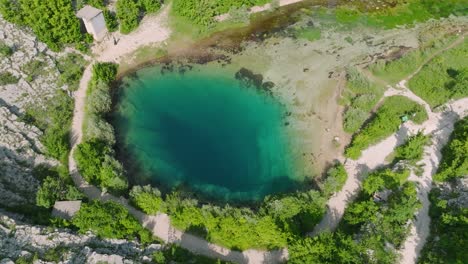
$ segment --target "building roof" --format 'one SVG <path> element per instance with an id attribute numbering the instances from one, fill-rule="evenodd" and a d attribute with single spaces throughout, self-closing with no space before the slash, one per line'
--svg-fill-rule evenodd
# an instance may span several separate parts
<path id="1" fill-rule="evenodd" d="M 85 5 L 83 8 L 78 11 L 77 16 L 78 17 L 86 20 L 90 20 L 98 15 L 102 12 L 102 10 L 95 8 L 89 5 Z"/>
<path id="2" fill-rule="evenodd" d="M 52 216 L 61 218 L 66 219 L 71 219 L 79 210 L 81 206 L 81 201 L 56 201 L 53 208 L 52 215 Z"/>

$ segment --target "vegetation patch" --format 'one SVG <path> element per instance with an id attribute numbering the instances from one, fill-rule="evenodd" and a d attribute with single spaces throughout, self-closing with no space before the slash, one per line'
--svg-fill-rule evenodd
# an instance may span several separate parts
<path id="1" fill-rule="evenodd" d="M 75 12 L 72 6 L 72 2 L 67 0 L 44 1 L 28 0 L 15 1 L 9 0 L 0 0 L 0 12 L 5 19 L 13 23 L 30 27 L 39 39 L 47 44 L 49 48 L 55 51 L 59 50 L 66 44 L 74 44 L 83 43 L 85 39 L 84 35 L 80 32 L 80 24 L 79 19 L 75 16 Z"/>
<path id="2" fill-rule="evenodd" d="M 153 214 L 160 212 L 166 212 L 171 218 L 172 224 L 181 229 L 202 236 L 211 242 L 220 244 L 233 249 L 243 250 L 251 248 L 272 249 L 286 246 L 288 240 L 294 240 L 313 230 L 315 226 L 321 219 L 325 211 L 325 204 L 330 195 L 340 189 L 346 180 L 347 175 L 342 164 L 337 163 L 329 169 L 326 179 L 321 183 L 322 193 L 313 190 L 304 192 L 299 192 L 272 197 L 266 197 L 257 213 L 247 208 L 236 208 L 228 205 L 221 207 L 207 204 L 200 206 L 198 201 L 189 197 L 184 197 L 178 193 L 169 194 L 163 199 L 160 192 L 156 189 L 148 186 L 142 187 L 135 186 L 130 193 L 131 202 L 146 213 Z"/>
<path id="3" fill-rule="evenodd" d="M 11 73 L 9 72 L 0 72 L 0 86 L 3 85 L 15 84 L 18 83 L 19 79 Z"/>
<path id="4" fill-rule="evenodd" d="M 41 181 L 41 185 L 36 195 L 36 205 L 41 207 L 50 208 L 54 205 L 56 201 L 62 201 L 67 200 L 71 201 L 76 200 L 80 200 L 84 197 L 82 193 L 75 187 L 67 168 L 62 166 L 54 168 L 50 168 L 43 166 L 39 166 L 35 168 L 35 176 Z"/>
<path id="5" fill-rule="evenodd" d="M 403 96 L 393 96 L 386 98 L 375 114 L 367 124 L 363 127 L 361 131 L 354 136 L 350 144 L 345 151 L 346 156 L 353 159 L 358 159 L 360 156 L 362 151 L 371 145 L 374 144 L 396 132 L 397 132 L 402 122 L 402 117 L 406 117 L 418 124 L 420 124 L 425 121 L 428 117 L 424 107 L 413 101 Z"/>
<path id="6" fill-rule="evenodd" d="M 347 68 L 347 78 L 346 89 L 342 95 L 342 99 L 347 106 L 343 119 L 343 127 L 346 132 L 351 133 L 357 132 L 368 118 L 370 114 L 368 113 L 372 110 L 383 95 L 384 89 L 372 82 L 366 77 L 356 68 Z"/>
<path id="7" fill-rule="evenodd" d="M 401 171 L 381 170 L 370 174 L 363 184 L 363 189 L 356 200 L 348 206 L 341 224 L 335 233 L 323 233 L 316 236 L 293 241 L 289 246 L 289 263 L 394 263 L 397 258 L 396 248 L 401 246 L 409 231 L 408 221 L 412 219 L 415 212 L 421 206 L 417 198 L 416 184 L 406 181 L 410 171 Z"/>
<path id="8" fill-rule="evenodd" d="M 369 66 L 369 68 L 375 76 L 387 81 L 391 84 L 395 84 L 411 75 L 413 73 L 438 51 L 444 48 L 453 42 L 457 38 L 454 36 L 442 36 L 441 38 L 437 38 L 421 44 L 420 48 L 411 51 L 403 55 L 403 56 L 392 61 L 387 61 L 383 59 L 379 60 L 375 63 Z"/>
<path id="9" fill-rule="evenodd" d="M 213 259 L 200 255 L 195 254 L 175 244 L 170 244 L 163 250 L 154 252 L 152 259 L 154 263 L 159 264 L 173 263 L 176 264 L 194 263 L 205 264 L 227 264 L 231 262 L 222 261 L 218 259 Z"/>
<path id="10" fill-rule="evenodd" d="M 128 184 L 123 172 L 123 167 L 120 162 L 115 159 L 115 154 L 113 150 L 115 139 L 113 127 L 103 118 L 109 112 L 111 108 L 110 83 L 114 80 L 117 72 L 117 65 L 112 63 L 98 63 L 93 66 L 93 73 L 87 92 L 85 112 L 85 123 L 83 129 L 83 143 L 79 144 L 74 155 L 79 169 L 83 177 L 89 182 L 117 194 L 122 194 L 128 189 Z"/>
<path id="11" fill-rule="evenodd" d="M 465 57 L 468 52 L 468 41 L 465 40 L 461 46 L 445 51 L 441 54 L 433 58 L 430 62 L 423 66 L 420 72 L 410 80 L 408 84 L 410 89 L 416 94 L 426 101 L 432 108 L 436 107 L 445 103 L 451 99 L 459 99 L 468 96 L 468 62 Z"/>
<path id="12" fill-rule="evenodd" d="M 116 15 L 120 22 L 120 29 L 121 33 L 127 34 L 137 28 L 141 19 L 141 14 L 147 13 L 151 13 L 155 12 L 159 10 L 161 6 L 161 2 L 158 0 L 142 0 L 138 1 L 134 0 L 118 0 L 116 7 Z"/>
<path id="13" fill-rule="evenodd" d="M 83 57 L 78 54 L 74 53 L 68 53 L 67 55 L 60 58 L 56 61 L 57 68 L 60 73 L 60 77 L 58 85 L 61 86 L 64 84 L 68 85 L 68 89 L 71 91 L 74 91 L 78 89 L 79 83 L 82 76 L 85 68 L 86 62 Z"/>
<path id="14" fill-rule="evenodd" d="M 454 126 L 454 130 L 450 138 L 448 143 L 442 150 L 442 159 L 439 165 L 438 172 L 434 176 L 434 180 L 439 182 L 446 181 L 453 179 L 465 177 L 468 173 L 468 117 L 467 117 L 457 122 Z"/>
<path id="15" fill-rule="evenodd" d="M 154 241 L 151 233 L 140 225 L 138 221 L 120 204 L 111 201 L 102 203 L 97 201 L 92 202 L 87 204 L 83 203 L 78 213 L 72 218 L 72 224 L 78 228 L 81 233 L 91 231 L 101 238 L 112 238 L 133 240 L 138 239 L 143 244 L 148 244 Z"/>
<path id="16" fill-rule="evenodd" d="M 0 56 L 3 57 L 8 57 L 12 55 L 14 51 L 12 50 L 14 49 L 2 41 L 0 41 Z"/>

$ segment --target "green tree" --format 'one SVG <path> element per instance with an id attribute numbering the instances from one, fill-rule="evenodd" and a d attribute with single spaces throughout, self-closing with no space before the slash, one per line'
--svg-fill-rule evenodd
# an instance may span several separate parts
<path id="1" fill-rule="evenodd" d="M 137 3 L 133 0 L 118 0 L 117 3 L 116 7 L 117 13 L 116 12 L 118 20 L 119 18 L 120 24 L 120 30 L 123 34 L 127 34 L 129 33 L 138 27 L 139 19 L 139 14 L 140 12 Z"/>

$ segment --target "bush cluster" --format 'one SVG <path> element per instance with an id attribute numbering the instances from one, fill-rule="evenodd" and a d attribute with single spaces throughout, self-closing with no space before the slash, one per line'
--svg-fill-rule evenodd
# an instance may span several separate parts
<path id="1" fill-rule="evenodd" d="M 172 4 L 173 5 L 172 10 L 175 15 L 182 17 L 199 26 L 206 27 L 213 25 L 215 16 L 227 13 L 231 10 L 235 9 L 239 9 L 243 7 L 250 7 L 258 5 L 262 5 L 271 1 L 269 0 L 209 0 L 205 1 L 191 0 L 174 0 Z"/>
<path id="2" fill-rule="evenodd" d="M 431 107 L 436 107 L 445 103 L 452 99 L 458 99 L 468 96 L 468 63 L 465 57 L 468 52 L 468 41 L 464 41 L 459 47 L 450 49 L 435 57 L 428 63 L 424 65 L 420 72 L 411 79 L 408 84 L 409 88 L 416 94 L 426 101 Z"/>
<path id="3" fill-rule="evenodd" d="M 20 78 L 15 77 L 12 73 L 8 72 L 0 72 L 0 86 L 5 85 L 14 84 L 18 83 L 19 79 Z"/>
<path id="4" fill-rule="evenodd" d="M 347 79 L 346 90 L 343 97 L 347 103 L 347 108 L 344 113 L 343 122 L 343 129 L 349 133 L 354 133 L 358 131 L 369 116 L 369 113 L 378 101 L 383 95 L 384 89 L 371 82 L 360 72 L 355 68 L 347 68 Z"/>
<path id="5" fill-rule="evenodd" d="M 0 56 L 3 57 L 8 57 L 12 55 L 13 53 L 13 48 L 8 45 L 2 41 L 0 41 Z"/>
<path id="6" fill-rule="evenodd" d="M 30 0 L 0 0 L 0 12 L 5 19 L 13 23 L 21 25 L 25 25 L 31 28 L 39 39 L 47 44 L 51 50 L 58 51 L 66 44 L 74 44 L 84 42 L 84 37 L 80 30 L 80 23 L 78 19 L 75 15 L 75 11 L 72 6 L 72 2 L 67 0 L 42 1 Z"/>
<path id="7" fill-rule="evenodd" d="M 50 168 L 41 165 L 35 168 L 34 173 L 35 177 L 41 181 L 41 185 L 36 195 L 36 205 L 47 208 L 51 208 L 56 201 L 71 200 L 79 200 L 83 198 L 83 195 L 74 185 L 67 168 L 63 166 L 61 166 L 54 168 Z"/>
<path id="8" fill-rule="evenodd" d="M 75 53 L 68 53 L 68 54 L 60 58 L 56 61 L 56 65 L 59 72 L 60 72 L 59 85 L 60 86 L 64 84 L 68 85 L 68 89 L 71 91 L 74 91 L 78 89 L 79 83 L 84 71 L 86 62 L 83 57 Z"/>
<path id="9" fill-rule="evenodd" d="M 83 203 L 77 214 L 73 217 L 72 224 L 78 228 L 81 233 L 92 231 L 98 236 L 104 238 L 112 238 L 133 240 L 138 239 L 143 244 L 147 244 L 153 242 L 154 240 L 151 233 L 147 229 L 143 228 L 135 218 L 129 214 L 128 210 L 120 204 L 111 201 L 102 203 L 97 201 L 94 201 L 90 203 Z"/>
<path id="10" fill-rule="evenodd" d="M 138 27 L 142 14 L 147 13 L 151 13 L 155 12 L 159 10 L 161 6 L 161 2 L 158 0 L 138 0 L 140 1 L 132 0 L 118 0 L 116 7 L 116 15 L 120 22 L 120 31 L 125 34 L 129 33 Z"/>
<path id="11" fill-rule="evenodd" d="M 397 257 L 397 252 L 393 247 L 400 248 L 409 231 L 407 222 L 412 219 L 416 210 L 421 206 L 417 198 L 416 184 L 406 181 L 409 171 L 396 172 L 389 170 L 383 170 L 372 173 L 364 182 L 363 190 L 358 197 L 346 210 L 341 224 L 335 233 L 323 233 L 315 237 L 295 240 L 289 246 L 289 263 L 389 263 L 394 263 Z M 389 193 L 388 198 L 375 199 L 373 194 L 386 189 Z"/>
<path id="12" fill-rule="evenodd" d="M 363 150 L 372 145 L 389 136 L 393 133 L 397 132 L 402 122 L 402 117 L 406 115 L 414 122 L 420 124 L 427 119 L 427 114 L 423 106 L 403 96 L 393 96 L 386 98 L 382 105 L 371 119 L 369 123 L 364 126 L 361 131 L 354 136 L 350 144 L 345 151 L 345 155 L 350 158 L 355 159 L 359 158 Z"/>
<path id="13" fill-rule="evenodd" d="M 411 165 L 415 165 L 415 163 L 421 160 L 424 152 L 424 148 L 429 142 L 429 137 L 425 135 L 421 131 L 414 135 L 410 136 L 405 142 L 405 143 L 399 146 L 395 150 L 395 154 L 393 162 L 395 163 L 404 160 L 408 161 Z"/>
<path id="14" fill-rule="evenodd" d="M 200 206 L 197 200 L 183 197 L 177 193 L 168 194 L 163 200 L 160 192 L 156 189 L 149 186 L 142 187 L 136 186 L 130 192 L 131 202 L 146 213 L 153 214 L 160 212 L 167 212 L 171 219 L 172 224 L 181 229 L 202 236 L 214 243 L 218 243 L 230 248 L 241 250 L 252 248 L 264 248 L 271 249 L 285 246 L 288 239 L 296 238 L 312 231 L 315 226 L 321 219 L 325 211 L 324 205 L 329 196 L 334 192 L 339 190 L 346 180 L 347 176 L 346 172 L 341 164 L 336 164 L 327 172 L 328 178 L 324 181 L 322 194 L 316 191 L 301 192 L 275 197 L 266 197 L 257 213 L 247 208 L 235 208 L 228 205 L 224 207 L 209 205 Z"/>
<path id="15" fill-rule="evenodd" d="M 439 165 L 438 171 L 434 178 L 435 181 L 445 181 L 458 178 L 465 177 L 468 173 L 468 117 L 467 117 L 457 122 L 454 127 L 454 130 L 450 137 L 449 142 L 442 150 L 442 159 Z"/>
<path id="16" fill-rule="evenodd" d="M 114 80 L 117 73 L 118 65 L 111 63 L 98 63 L 93 66 L 92 77 L 88 87 L 85 111 L 86 112 L 83 130 L 83 143 L 79 144 L 74 155 L 79 169 L 83 177 L 89 182 L 99 186 L 106 190 L 119 194 L 123 193 L 128 187 L 127 181 L 124 175 L 124 170 L 122 164 L 114 158 L 115 154 L 113 148 L 115 141 L 114 131 L 112 126 L 105 120 L 105 116 L 111 108 L 110 83 Z"/>

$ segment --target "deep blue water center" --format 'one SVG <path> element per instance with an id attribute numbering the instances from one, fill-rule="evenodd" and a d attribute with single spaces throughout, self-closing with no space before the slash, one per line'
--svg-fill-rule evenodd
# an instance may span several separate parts
<path id="1" fill-rule="evenodd" d="M 139 70 L 133 78 L 124 78 L 114 123 L 127 156 L 132 157 L 140 168 L 140 179 L 155 184 L 161 184 L 167 188 L 174 188 L 181 184 L 210 197 L 218 199 L 247 201 L 258 200 L 269 194 L 285 191 L 295 187 L 296 181 L 291 175 L 293 170 L 290 155 L 290 145 L 286 136 L 283 118 L 285 110 L 272 96 L 259 91 L 252 87 L 244 87 L 234 77 L 233 72 L 200 67 L 182 74 L 176 71 L 162 74 L 159 66 Z"/>

